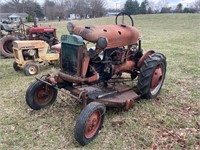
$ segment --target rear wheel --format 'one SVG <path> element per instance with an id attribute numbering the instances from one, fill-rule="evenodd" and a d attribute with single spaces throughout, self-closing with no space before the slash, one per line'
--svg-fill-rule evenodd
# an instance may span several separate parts
<path id="1" fill-rule="evenodd" d="M 91 102 L 83 109 L 78 118 L 75 127 L 74 134 L 75 138 L 80 144 L 84 146 L 85 145 L 92 141 L 97 136 L 99 131 L 102 127 L 105 114 L 106 109 L 104 105 L 100 103 L 95 102 Z"/>
<path id="2" fill-rule="evenodd" d="M 155 53 L 151 55 L 144 61 L 144 63 L 140 69 L 140 73 L 138 77 L 138 81 L 137 88 L 142 97 L 149 99 L 154 98 L 158 95 L 163 84 L 165 78 L 166 70 L 166 58 L 163 54 L 159 53 Z"/>
<path id="3" fill-rule="evenodd" d="M 24 67 L 24 73 L 26 76 L 30 76 L 35 75 L 38 73 L 39 67 L 37 64 L 33 62 L 31 62 L 27 63 Z"/>
<path id="4" fill-rule="evenodd" d="M 9 58 L 13 58 L 14 57 L 12 47 L 13 47 L 12 42 L 16 40 L 17 40 L 17 38 L 13 36 L 8 35 L 10 36 L 5 36 L 1 39 L 0 44 L 0 50 L 2 55 Z"/>
<path id="5" fill-rule="evenodd" d="M 41 81 L 37 80 L 31 84 L 28 88 L 26 92 L 26 102 L 32 109 L 37 110 L 38 110 L 47 106 L 53 104 L 56 99 L 57 95 L 57 89 L 53 88 L 52 86 L 48 85 Z"/>

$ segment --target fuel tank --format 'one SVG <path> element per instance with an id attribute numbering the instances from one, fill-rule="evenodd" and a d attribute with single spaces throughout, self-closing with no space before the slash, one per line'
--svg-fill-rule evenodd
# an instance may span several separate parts
<path id="1" fill-rule="evenodd" d="M 107 45 L 105 49 L 113 48 L 118 47 L 131 45 L 136 44 L 139 38 L 139 33 L 138 29 L 132 26 L 126 25 L 111 25 L 93 26 L 77 26 L 74 24 L 70 22 L 68 24 L 68 29 L 71 34 L 73 34 L 81 36 L 84 40 L 95 43 L 97 42 L 99 38 L 105 38 L 107 42 Z"/>

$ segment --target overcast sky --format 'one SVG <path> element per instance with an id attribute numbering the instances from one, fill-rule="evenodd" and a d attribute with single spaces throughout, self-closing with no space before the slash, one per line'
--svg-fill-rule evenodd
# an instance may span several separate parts
<path id="1" fill-rule="evenodd" d="M 147 0 L 150 2 L 156 5 L 157 4 L 161 1 L 166 3 L 167 4 L 169 5 L 167 6 L 176 6 L 178 3 L 182 3 L 184 7 L 187 6 L 191 5 L 195 0 Z M 105 0 L 106 4 L 107 9 L 108 8 L 111 8 L 116 9 L 116 8 L 120 9 L 124 7 L 124 2 L 125 4 L 126 0 Z M 37 1 L 41 4 L 45 1 L 43 0 L 35 0 Z M 140 4 L 143 0 L 137 0 Z"/>
<path id="2" fill-rule="evenodd" d="M 192 4 L 195 0 L 147 0 L 150 2 L 154 4 L 157 4 L 162 1 L 162 2 L 167 4 L 169 6 L 175 6 L 179 3 L 181 3 L 185 6 L 189 5 L 188 6 Z M 124 2 L 125 4 L 126 0 L 106 0 L 107 2 L 107 7 L 111 8 L 110 7 L 114 8 L 118 7 L 116 8 L 123 8 L 124 6 Z M 144 0 L 138 0 L 139 4 L 140 3 Z"/>

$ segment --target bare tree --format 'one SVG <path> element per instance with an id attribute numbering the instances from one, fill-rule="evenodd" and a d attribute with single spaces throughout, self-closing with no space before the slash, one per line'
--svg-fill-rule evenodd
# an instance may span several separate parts
<path id="1" fill-rule="evenodd" d="M 76 14 L 78 14 L 83 18 L 85 18 L 89 16 L 90 17 L 99 17 L 104 15 L 105 11 L 105 1 L 103 0 L 65 0 L 66 12 L 69 14 L 73 13 L 76 17 Z"/>
<path id="2" fill-rule="evenodd" d="M 56 5 L 54 1 L 49 0 L 45 0 L 44 5 L 43 3 L 44 7 L 43 6 L 44 10 L 44 14 L 47 18 L 48 16 L 48 19 L 53 20 L 55 19 L 56 15 L 55 9 L 56 11 L 55 5 Z"/>
<path id="3" fill-rule="evenodd" d="M 183 7 L 182 3 L 178 3 L 180 4 L 177 4 L 175 12 L 180 13 L 182 13 L 183 9 Z"/>
<path id="4" fill-rule="evenodd" d="M 8 13 L 20 13 L 25 12 L 29 14 L 33 14 L 31 13 L 35 11 L 40 17 L 42 15 L 41 12 L 40 13 L 38 12 L 41 11 L 41 7 L 40 6 L 36 1 L 32 0 L 7 0 L 6 2 L 5 0 L 3 4 L 1 4 L 1 12 Z"/>
<path id="5" fill-rule="evenodd" d="M 43 14 L 51 20 L 58 18 L 56 17 L 62 18 L 67 17 L 72 13 L 76 15 L 74 16 L 80 15 L 81 18 L 94 17 L 100 17 L 104 15 L 105 13 L 105 0 L 45 0 L 43 6 L 43 12 L 39 10 L 41 10 L 41 6 L 34 0 L 8 0 L 3 2 L 5 3 L 3 5 L 1 2 L 1 12 L 7 12 L 11 13 L 18 12 L 18 13 L 25 12 L 31 15 L 35 14 L 40 17 L 44 15 Z"/>
<path id="6" fill-rule="evenodd" d="M 89 0 L 89 5 L 91 9 L 91 13 L 90 11 L 91 15 L 91 17 L 99 17 L 103 16 L 105 12 L 105 7 L 104 9 L 105 5 L 105 1 L 103 0 Z"/>
<path id="7" fill-rule="evenodd" d="M 168 8 L 168 4 L 169 4 L 167 0 L 160 0 L 159 2 L 158 0 L 157 7 L 159 11 L 163 8 Z"/>
<path id="8" fill-rule="evenodd" d="M 1 12 L 8 13 L 21 12 L 19 8 L 19 4 L 14 1 L 8 1 L 4 2 L 4 4 L 1 4 Z"/>
<path id="9" fill-rule="evenodd" d="M 195 6 L 196 11 L 200 11 L 200 0 L 196 0 L 194 3 L 194 8 Z"/>
<path id="10" fill-rule="evenodd" d="M 66 6 L 66 1 L 68 0 L 54 0 L 55 6 L 54 11 L 55 9 L 55 15 L 60 18 L 64 18 L 65 16 L 65 12 L 67 7 Z"/>

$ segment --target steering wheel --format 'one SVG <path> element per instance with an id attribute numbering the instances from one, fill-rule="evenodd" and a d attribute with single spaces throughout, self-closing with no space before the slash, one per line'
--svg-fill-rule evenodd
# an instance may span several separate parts
<path id="1" fill-rule="evenodd" d="M 118 13 L 115 19 L 116 26 L 117 24 L 118 26 L 118 22 L 119 18 L 117 18 L 121 16 L 122 18 L 122 20 L 121 23 L 122 21 L 121 25 L 127 25 L 123 22 L 125 22 L 125 16 L 126 16 L 130 19 L 131 23 L 131 26 L 134 26 L 133 18 L 129 15 L 123 12 L 120 12 L 119 15 Z"/>

